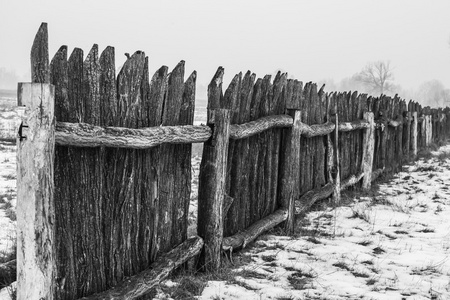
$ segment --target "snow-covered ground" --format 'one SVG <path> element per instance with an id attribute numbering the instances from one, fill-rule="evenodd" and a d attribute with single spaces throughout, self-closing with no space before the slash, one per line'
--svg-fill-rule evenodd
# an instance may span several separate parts
<path id="1" fill-rule="evenodd" d="M 450 299 L 450 146 L 444 146 L 434 153 L 431 159 L 422 159 L 404 169 L 388 182 L 380 185 L 378 191 L 368 196 L 357 197 L 348 205 L 308 213 L 301 223 L 296 237 L 264 235 L 242 253 L 250 262 L 233 270 L 232 283 L 210 280 L 199 299 Z"/>
<path id="2" fill-rule="evenodd" d="M 235 254 L 235 261 L 247 261 L 231 270 L 227 281 L 208 281 L 199 299 L 450 299 L 450 146 L 441 147 L 430 159 L 422 159 L 411 165 L 407 166 L 390 181 L 380 185 L 377 191 L 354 199 L 339 207 L 310 212 L 299 222 L 296 237 L 265 234 L 239 254 Z M 15 146 L 2 146 L 0 153 L 0 194 L 4 203 L 0 205 L 0 249 L 6 249 L 10 247 L 15 225 L 6 215 L 6 210 L 1 208 L 8 202 L 15 208 L 16 195 L 15 188 Z M 195 234 L 198 173 L 200 160 L 198 156 L 193 158 L 193 191 L 190 212 L 190 234 Z M 8 299 L 5 289 L 0 295 L 0 299 Z M 176 287 L 176 282 L 169 280 L 165 283 Z M 163 295 L 159 299 L 170 299 Z"/>
<path id="3" fill-rule="evenodd" d="M 0 143 L 0 255 L 5 252 L 9 251 L 13 245 L 13 241 L 15 238 L 15 222 L 8 215 L 15 213 L 16 199 L 16 145 Z"/>

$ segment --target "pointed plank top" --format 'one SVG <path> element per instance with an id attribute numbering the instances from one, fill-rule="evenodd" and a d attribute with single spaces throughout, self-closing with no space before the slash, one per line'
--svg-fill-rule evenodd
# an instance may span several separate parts
<path id="1" fill-rule="evenodd" d="M 34 83 L 50 83 L 49 55 L 48 48 L 48 36 L 47 23 L 42 23 L 36 35 L 32 46 L 31 53 L 31 81 Z"/>

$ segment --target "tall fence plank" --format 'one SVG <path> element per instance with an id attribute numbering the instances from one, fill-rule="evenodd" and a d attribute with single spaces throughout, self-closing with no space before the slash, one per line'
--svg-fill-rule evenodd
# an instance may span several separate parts
<path id="1" fill-rule="evenodd" d="M 48 44 L 48 34 L 47 23 L 42 23 L 34 39 L 31 51 L 31 82 L 36 83 L 49 83 L 50 81 L 49 61 Z"/>
<path id="2" fill-rule="evenodd" d="M 182 150 L 179 145 L 160 145 L 160 158 L 159 173 L 160 177 L 159 188 L 159 232 L 165 232 L 165 234 L 159 236 L 159 251 L 166 252 L 171 249 L 172 243 L 177 243 L 177 238 L 178 234 L 173 230 L 173 226 L 178 218 L 179 208 L 184 206 L 185 201 L 190 201 L 179 197 L 186 197 L 180 194 L 183 188 L 190 188 L 185 185 L 179 185 L 182 179 L 179 175 L 182 167 L 178 160 Z M 180 113 L 184 88 L 184 61 L 181 61 L 174 69 L 168 77 L 168 81 L 167 92 L 163 107 L 162 116 L 162 126 L 178 125 L 180 118 Z"/>
<path id="3" fill-rule="evenodd" d="M 214 114 L 214 129 L 213 136 L 204 145 L 202 160 L 200 168 L 199 189 L 198 232 L 199 236 L 203 238 L 205 245 L 199 263 L 201 267 L 211 271 L 216 270 L 221 267 L 221 257 L 223 233 L 223 204 L 225 193 L 227 160 L 228 156 L 229 129 L 230 119 L 230 110 L 217 109 L 210 115 Z"/>

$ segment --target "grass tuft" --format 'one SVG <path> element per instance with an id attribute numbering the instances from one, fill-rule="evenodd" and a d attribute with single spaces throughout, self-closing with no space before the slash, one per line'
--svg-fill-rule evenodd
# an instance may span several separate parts
<path id="1" fill-rule="evenodd" d="M 288 280 L 292 287 L 296 290 L 303 290 L 309 288 L 311 283 L 313 279 L 317 277 L 317 275 L 315 274 L 305 272 L 301 271 L 298 271 L 288 276 Z"/>

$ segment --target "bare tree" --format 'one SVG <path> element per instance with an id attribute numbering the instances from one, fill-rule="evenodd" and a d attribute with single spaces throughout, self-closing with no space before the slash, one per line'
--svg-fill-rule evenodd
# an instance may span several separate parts
<path id="1" fill-rule="evenodd" d="M 419 88 L 416 96 L 419 102 L 420 102 L 424 105 L 427 105 L 433 107 L 443 107 L 448 105 L 450 101 L 450 90 L 445 88 L 445 87 L 441 81 L 435 79 L 435 80 L 428 81 L 421 84 Z"/>
<path id="2" fill-rule="evenodd" d="M 371 63 L 367 64 L 360 73 L 356 74 L 356 80 L 364 84 L 372 93 L 379 94 L 383 94 L 390 91 L 394 88 L 393 81 L 394 78 L 391 66 L 389 61 L 378 61 Z"/>

